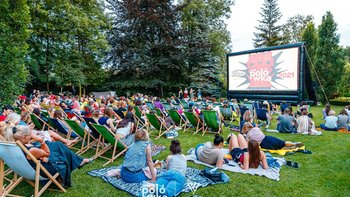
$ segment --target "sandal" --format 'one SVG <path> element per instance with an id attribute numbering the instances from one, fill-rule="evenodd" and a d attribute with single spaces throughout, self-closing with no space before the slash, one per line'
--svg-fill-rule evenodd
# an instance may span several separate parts
<path id="1" fill-rule="evenodd" d="M 294 162 L 289 160 L 290 161 L 286 161 L 286 166 L 295 168 L 299 168 L 299 166 L 298 162 Z"/>

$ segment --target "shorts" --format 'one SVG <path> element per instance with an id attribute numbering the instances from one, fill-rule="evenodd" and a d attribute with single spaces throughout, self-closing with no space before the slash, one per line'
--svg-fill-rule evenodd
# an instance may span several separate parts
<path id="1" fill-rule="evenodd" d="M 235 148 L 231 150 L 230 154 L 232 157 L 233 161 L 238 162 L 236 163 L 240 162 L 240 159 L 243 153 L 244 154 L 246 152 L 248 152 L 247 148 L 242 149 L 238 148 Z"/>

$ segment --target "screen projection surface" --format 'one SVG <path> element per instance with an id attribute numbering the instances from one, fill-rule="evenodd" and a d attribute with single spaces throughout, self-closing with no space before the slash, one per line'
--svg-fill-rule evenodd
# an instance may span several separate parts
<path id="1" fill-rule="evenodd" d="M 299 53 L 299 47 L 294 47 L 292 48 L 282 49 L 260 52 L 244 54 L 234 55 L 228 57 L 228 76 L 229 78 L 228 91 L 249 91 L 253 90 L 266 91 L 298 91 L 298 83 Z"/>

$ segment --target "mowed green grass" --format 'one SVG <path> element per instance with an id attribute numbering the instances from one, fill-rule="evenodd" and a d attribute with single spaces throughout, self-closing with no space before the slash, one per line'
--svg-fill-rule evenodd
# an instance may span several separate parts
<path id="1" fill-rule="evenodd" d="M 262 177 L 225 171 L 230 176 L 231 180 L 229 183 L 201 188 L 196 191 L 194 195 L 205 196 L 306 196 L 350 196 L 350 135 L 336 132 L 325 131 L 322 136 L 311 136 L 291 134 L 265 133 L 279 138 L 285 140 L 304 142 L 307 149 L 312 151 L 312 155 L 297 153 L 284 157 L 288 160 L 299 162 L 300 168 L 296 169 L 283 166 L 280 172 L 280 181 L 275 181 Z M 46 191 L 43 196 L 126 196 L 130 196 L 127 193 L 117 189 L 99 178 L 91 177 L 85 173 L 91 170 L 101 168 L 106 161 L 102 159 L 97 159 L 93 163 L 73 172 L 72 175 L 73 186 L 63 193 L 52 191 Z M 184 155 L 192 147 L 199 143 L 213 140 L 213 134 L 202 135 L 189 133 L 184 133 L 180 131 L 178 139 L 180 140 Z M 167 150 L 156 156 L 152 159 L 164 160 L 169 153 L 169 145 L 171 140 L 162 138 L 157 140 L 151 140 L 156 144 L 166 145 Z M 28 184 L 24 182 L 18 188 L 14 190 L 15 194 L 29 196 L 33 193 L 33 189 Z M 318 126 L 322 122 L 322 107 L 312 107 L 313 118 Z M 204 166 L 194 164 L 193 162 L 188 162 L 188 166 L 203 170 Z M 121 157 L 109 166 L 122 164 L 123 158 Z M 270 128 L 272 129 L 276 127 L 276 116 L 275 115 Z M 91 151 L 82 155 L 89 158 L 95 153 Z M 338 113 L 342 107 L 338 106 L 331 106 Z M 222 136 L 226 137 L 229 133 L 229 130 L 225 129 Z M 180 196 L 193 196 L 193 193 L 185 193 Z"/>

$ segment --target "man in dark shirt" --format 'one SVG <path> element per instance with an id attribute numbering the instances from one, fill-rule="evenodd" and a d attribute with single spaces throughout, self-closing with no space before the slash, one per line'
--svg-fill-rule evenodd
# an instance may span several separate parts
<path id="1" fill-rule="evenodd" d="M 296 131 L 296 122 L 293 116 L 290 116 L 290 109 L 285 107 L 283 115 L 280 116 L 276 119 L 278 120 L 277 129 L 280 133 L 295 133 Z"/>
<path id="2" fill-rule="evenodd" d="M 118 116 L 123 119 L 125 115 L 124 116 L 124 112 L 126 112 L 127 111 L 126 106 L 126 102 L 124 101 L 120 101 L 121 103 L 119 108 L 115 111 Z"/>

